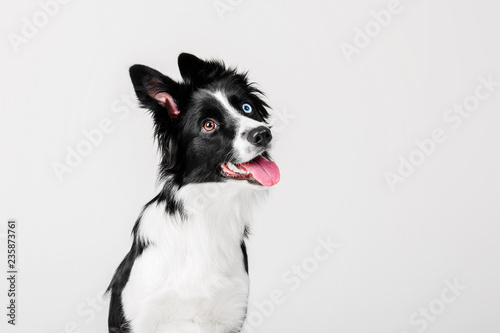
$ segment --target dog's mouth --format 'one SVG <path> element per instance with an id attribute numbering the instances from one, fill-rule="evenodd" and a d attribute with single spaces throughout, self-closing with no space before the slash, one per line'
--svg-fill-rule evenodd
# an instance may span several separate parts
<path id="1" fill-rule="evenodd" d="M 221 165 L 223 172 L 229 177 L 234 179 L 249 180 L 254 180 L 260 184 L 268 187 L 276 185 L 280 179 L 280 172 L 278 166 L 273 162 L 260 155 L 248 162 L 237 164 L 231 162 L 227 162 Z"/>

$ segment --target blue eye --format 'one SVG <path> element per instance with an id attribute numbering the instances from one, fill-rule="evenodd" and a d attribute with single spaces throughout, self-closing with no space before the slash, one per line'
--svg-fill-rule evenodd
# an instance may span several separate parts
<path id="1" fill-rule="evenodd" d="M 243 111 L 247 113 L 251 113 L 252 112 L 252 108 L 250 104 L 246 103 L 245 102 L 242 106 Z"/>

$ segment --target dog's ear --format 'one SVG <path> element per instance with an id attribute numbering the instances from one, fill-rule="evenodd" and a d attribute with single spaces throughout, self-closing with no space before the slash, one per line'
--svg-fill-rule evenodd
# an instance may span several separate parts
<path id="1" fill-rule="evenodd" d="M 159 148 L 161 152 L 160 174 L 160 178 L 164 177 L 167 171 L 177 166 L 178 158 L 178 149 L 179 135 L 174 121 L 180 113 L 176 103 L 181 99 L 180 90 L 180 85 L 175 81 L 155 70 L 146 66 L 140 65 L 134 65 L 129 70 L 131 79 L 136 93 L 141 105 L 151 111 L 154 122 L 155 139 L 157 139 Z"/>
<path id="2" fill-rule="evenodd" d="M 178 64 L 180 73 L 183 79 L 187 83 L 198 84 L 202 84 L 210 81 L 211 77 L 224 70 L 224 66 L 222 62 L 212 61 L 205 61 L 191 54 L 185 53 L 181 53 L 178 58 Z"/>
<path id="3" fill-rule="evenodd" d="M 182 77 L 185 81 L 192 81 L 196 79 L 203 72 L 206 67 L 206 62 L 202 60 L 191 54 L 185 53 L 181 53 L 178 58 L 178 65 L 180 73 Z"/>
<path id="4" fill-rule="evenodd" d="M 180 113 L 178 109 L 176 100 L 179 94 L 179 84 L 173 80 L 159 72 L 149 67 L 142 65 L 133 65 L 129 70 L 130 76 L 137 96 L 143 107 L 147 108 L 153 112 L 155 118 L 162 118 L 161 114 L 167 111 L 168 117 L 172 120 L 176 118 Z"/>

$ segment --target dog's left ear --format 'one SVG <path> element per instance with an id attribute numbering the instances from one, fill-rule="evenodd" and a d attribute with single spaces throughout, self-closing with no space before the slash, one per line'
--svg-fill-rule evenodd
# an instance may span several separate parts
<path id="1" fill-rule="evenodd" d="M 191 54 L 185 53 L 181 53 L 178 58 L 178 65 L 180 73 L 182 77 L 185 81 L 191 81 L 201 74 L 206 67 L 206 63 L 202 60 L 195 56 Z"/>
<path id="2" fill-rule="evenodd" d="M 185 53 L 181 53 L 178 58 L 178 65 L 180 73 L 185 82 L 195 84 L 201 84 L 205 83 L 209 80 L 211 75 L 212 75 L 220 70 L 224 70 L 224 66 L 223 63 L 215 61 L 205 61 L 191 54 Z"/>

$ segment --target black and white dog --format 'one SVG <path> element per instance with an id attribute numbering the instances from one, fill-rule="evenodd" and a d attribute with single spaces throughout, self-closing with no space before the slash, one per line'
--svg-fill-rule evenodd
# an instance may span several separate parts
<path id="1" fill-rule="evenodd" d="M 159 175 L 162 187 L 158 195 L 146 204 L 132 231 L 133 243 L 130 251 L 118 267 L 108 289 L 111 295 L 109 315 L 109 332 L 152 333 L 195 333 L 231 333 L 240 331 L 246 315 L 249 286 L 247 257 L 245 243 L 252 210 L 258 202 L 265 198 L 266 188 L 276 184 L 280 177 L 278 168 L 268 155 L 272 136 L 266 121 L 269 116 L 266 103 L 261 99 L 262 93 L 242 74 L 218 61 L 204 61 L 192 55 L 183 53 L 177 59 L 183 82 L 177 82 L 155 70 L 139 64 L 130 67 L 130 75 L 138 98 L 142 106 L 150 111 L 154 121 L 154 130 L 161 154 Z"/>

